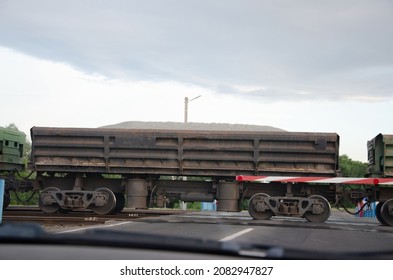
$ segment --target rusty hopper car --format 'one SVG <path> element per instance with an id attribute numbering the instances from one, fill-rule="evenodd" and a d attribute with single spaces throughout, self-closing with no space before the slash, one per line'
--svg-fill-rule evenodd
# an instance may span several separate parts
<path id="1" fill-rule="evenodd" d="M 161 207 L 176 199 L 187 201 L 209 201 L 218 200 L 218 210 L 227 211 L 239 211 L 239 200 L 250 197 L 261 190 L 257 184 L 242 184 L 235 181 L 235 175 L 314 176 L 334 177 L 338 173 L 339 137 L 336 133 L 305 133 L 281 132 L 177 130 L 119 129 L 99 128 L 95 129 L 75 128 L 55 128 L 33 127 L 31 131 L 32 147 L 31 163 L 37 172 L 37 181 L 41 189 L 40 206 L 44 212 L 56 212 L 62 209 L 88 208 L 99 214 L 105 214 L 121 211 L 126 203 L 129 208 L 147 208 L 153 205 Z M 307 196 L 311 194 L 331 195 L 335 191 L 316 189 L 308 186 L 301 189 L 291 190 L 290 196 Z M 266 191 L 273 195 L 283 196 L 289 193 L 287 186 L 268 184 Z"/>

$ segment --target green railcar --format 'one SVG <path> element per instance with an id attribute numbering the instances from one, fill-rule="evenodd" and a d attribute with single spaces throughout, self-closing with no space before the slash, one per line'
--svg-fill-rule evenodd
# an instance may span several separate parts
<path id="1" fill-rule="evenodd" d="M 2 171 L 23 170 L 24 166 L 22 159 L 24 146 L 25 145 L 26 135 L 22 132 L 4 128 L 0 128 L 0 172 Z"/>
<path id="2" fill-rule="evenodd" d="M 368 177 L 393 177 L 393 135 L 379 134 L 374 138 L 367 143 L 368 149 Z"/>

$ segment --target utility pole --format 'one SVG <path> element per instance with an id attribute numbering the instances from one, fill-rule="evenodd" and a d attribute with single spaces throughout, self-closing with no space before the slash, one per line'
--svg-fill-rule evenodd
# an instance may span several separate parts
<path id="1" fill-rule="evenodd" d="M 185 97 L 184 106 L 184 123 L 187 123 L 188 121 L 188 103 L 196 99 L 201 97 L 201 95 L 195 97 L 190 100 L 189 99 L 188 97 Z M 187 203 L 183 201 L 180 200 L 179 203 L 182 210 L 187 210 Z M 183 180 L 187 180 L 187 177 L 183 176 Z"/>
<path id="2" fill-rule="evenodd" d="M 200 95 L 196 97 L 195 97 L 190 100 L 189 99 L 188 97 L 185 97 L 184 112 L 184 123 L 187 123 L 188 121 L 188 103 L 196 99 L 201 97 L 201 95 Z"/>

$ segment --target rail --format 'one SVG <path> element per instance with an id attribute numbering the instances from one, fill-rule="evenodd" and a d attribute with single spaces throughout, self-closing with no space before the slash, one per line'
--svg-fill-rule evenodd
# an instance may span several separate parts
<path id="1" fill-rule="evenodd" d="M 101 224 L 114 220 L 121 221 L 126 221 L 149 217 L 154 217 L 158 216 L 180 214 L 186 211 L 168 210 L 135 210 L 114 214 L 116 215 L 102 215 L 98 216 L 88 210 L 76 212 L 49 214 L 44 213 L 37 207 L 9 207 L 4 213 L 4 221 L 9 222 L 35 222 L 44 225 L 49 225 L 66 226 L 75 225 L 80 226 L 84 225 Z"/>

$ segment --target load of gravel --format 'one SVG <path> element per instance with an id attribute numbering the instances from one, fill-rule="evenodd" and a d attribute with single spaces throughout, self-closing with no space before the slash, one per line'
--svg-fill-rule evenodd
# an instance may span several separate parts
<path id="1" fill-rule="evenodd" d="M 213 131 L 276 131 L 285 131 L 285 130 L 278 128 L 270 126 L 239 124 L 217 123 L 198 123 L 192 122 L 188 123 L 174 122 L 153 122 L 131 121 L 116 124 L 104 126 L 101 128 L 127 129 L 140 129 L 163 130 L 190 130 Z"/>

